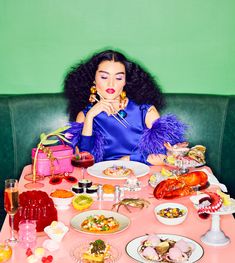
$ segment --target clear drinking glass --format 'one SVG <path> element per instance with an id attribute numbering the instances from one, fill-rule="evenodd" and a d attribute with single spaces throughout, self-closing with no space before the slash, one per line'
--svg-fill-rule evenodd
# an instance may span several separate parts
<path id="1" fill-rule="evenodd" d="M 9 215 L 10 219 L 11 235 L 9 239 L 8 238 L 8 242 L 12 243 L 16 243 L 17 241 L 17 240 L 14 234 L 14 216 L 16 213 L 18 209 L 19 203 L 19 195 L 18 184 L 18 180 L 14 179 L 9 179 L 5 180 L 4 200 L 4 208 L 8 215 Z"/>
<path id="2" fill-rule="evenodd" d="M 24 248 L 29 248 L 27 247 L 33 248 L 36 244 L 36 221 L 34 220 L 24 220 L 19 223 L 19 230 L 18 235 L 19 233 L 19 239 L 20 245 Z"/>
<path id="3" fill-rule="evenodd" d="M 134 174 L 133 172 L 129 174 L 126 181 L 124 185 L 124 189 L 130 191 L 137 191 L 141 190 L 141 183 L 136 176 L 135 173 Z"/>

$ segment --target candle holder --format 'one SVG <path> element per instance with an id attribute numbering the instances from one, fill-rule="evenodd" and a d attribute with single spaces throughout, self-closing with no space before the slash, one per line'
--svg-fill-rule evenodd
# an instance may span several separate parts
<path id="1" fill-rule="evenodd" d="M 30 177 L 32 178 L 32 182 L 25 184 L 25 188 L 30 189 L 38 189 L 43 187 L 44 185 L 44 184 L 37 181 L 45 179 L 41 176 L 38 176 L 36 173 L 36 169 L 38 153 L 41 146 L 42 146 L 42 142 L 40 142 L 36 150 L 35 156 L 34 158 L 33 165 L 32 174 L 26 175 L 25 180 L 26 179 L 27 180 L 26 178 L 30 178 Z"/>

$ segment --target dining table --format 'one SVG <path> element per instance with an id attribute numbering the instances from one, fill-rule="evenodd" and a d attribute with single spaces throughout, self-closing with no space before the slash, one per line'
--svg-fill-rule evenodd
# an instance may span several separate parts
<path id="1" fill-rule="evenodd" d="M 148 174 L 140 177 L 141 187 L 141 191 L 125 191 L 123 197 L 144 199 L 149 201 L 148 205 L 142 208 L 131 208 L 130 212 L 124 206 L 120 206 L 119 212 L 130 219 L 130 223 L 128 227 L 122 231 L 116 233 L 104 234 L 100 235 L 81 232 L 71 226 L 71 219 L 84 212 L 75 209 L 71 203 L 68 210 L 58 210 L 58 221 L 63 222 L 70 229 L 59 244 L 59 249 L 55 251 L 46 251 L 46 255 L 53 255 L 53 262 L 61 263 L 68 262 L 76 262 L 72 255 L 74 250 L 80 244 L 92 240 L 101 239 L 108 242 L 117 249 L 118 255 L 115 262 L 129 263 L 130 262 L 139 262 L 138 260 L 130 256 L 127 249 L 127 245 L 130 241 L 142 236 L 149 234 L 161 234 L 182 236 L 196 242 L 203 248 L 203 253 L 197 262 L 204 263 L 225 263 L 234 261 L 235 251 L 235 221 L 232 214 L 220 215 L 220 228 L 230 240 L 228 244 L 221 246 L 206 245 L 200 238 L 211 228 L 211 216 L 205 220 L 199 217 L 196 209 L 188 196 L 181 197 L 169 200 L 161 199 L 156 199 L 153 194 L 154 189 L 149 183 L 150 176 L 155 173 L 160 172 L 163 166 L 151 166 Z M 183 204 L 187 207 L 188 213 L 184 222 L 178 225 L 166 225 L 158 221 L 154 212 L 154 208 L 158 205 L 167 202 L 171 202 Z M 45 191 L 48 195 L 57 189 L 71 189 L 71 184 L 64 179 L 59 185 L 53 185 L 49 183 L 49 177 L 45 177 L 42 182 L 44 186 L 38 190 Z M 11 259 L 7 262 L 15 262 L 19 263 L 27 262 L 26 250 L 18 243 L 11 247 L 13 251 Z M 116 209 L 111 210 L 116 202 L 114 199 L 108 200 L 97 200 L 94 197 L 94 202 L 86 211 L 104 209 L 102 210 L 116 211 Z M 91 180 L 93 184 L 110 184 L 123 186 L 126 180 L 112 180 L 98 177 L 91 175 L 86 172 L 84 177 Z M 19 193 L 30 191 L 24 187 L 27 182 L 23 176 L 31 173 L 32 169 L 31 165 L 26 165 L 23 170 L 19 182 Z M 0 237 L 0 242 L 6 240 L 10 235 L 9 219 L 7 214 L 1 230 Z M 43 242 L 49 238 L 45 232 L 37 233 L 36 243 L 35 247 L 42 247 Z M 75 167 L 71 174 L 78 179 L 82 179 L 82 172 L 81 168 Z M 219 186 L 211 184 L 206 191 L 214 191 Z M 211 174 L 212 172 L 208 166 L 204 166 Z"/>

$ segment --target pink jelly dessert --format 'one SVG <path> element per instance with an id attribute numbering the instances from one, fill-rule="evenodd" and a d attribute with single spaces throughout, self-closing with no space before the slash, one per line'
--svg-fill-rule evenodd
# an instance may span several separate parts
<path id="1" fill-rule="evenodd" d="M 14 229 L 18 231 L 19 227 L 19 222 L 26 219 L 31 220 L 35 220 L 36 222 L 36 228 L 37 232 L 42 232 L 46 226 L 50 225 L 52 221 L 57 221 L 58 219 L 57 215 L 57 211 L 54 205 L 53 200 L 49 197 L 47 193 L 43 191 L 39 191 L 33 190 L 32 191 L 28 191 L 24 192 L 19 195 L 19 207 L 17 212 L 15 216 L 14 225 Z"/>

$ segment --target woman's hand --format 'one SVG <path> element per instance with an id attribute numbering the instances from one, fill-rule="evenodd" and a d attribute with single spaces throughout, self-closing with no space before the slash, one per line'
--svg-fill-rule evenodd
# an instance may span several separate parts
<path id="1" fill-rule="evenodd" d="M 150 164 L 155 165 L 164 165 L 164 160 L 166 157 L 166 155 L 162 154 L 150 154 L 149 156 L 148 154 L 147 160 Z"/>
<path id="2" fill-rule="evenodd" d="M 94 105 L 87 113 L 87 118 L 93 118 L 102 112 L 106 112 L 108 116 L 115 113 L 116 112 L 114 108 L 113 103 L 118 102 L 114 100 L 110 100 L 102 99 Z"/>
<path id="3" fill-rule="evenodd" d="M 95 116 L 102 112 L 106 112 L 108 116 L 115 113 L 115 111 L 114 107 L 112 103 L 116 103 L 119 101 L 117 100 L 110 100 L 102 99 L 94 105 L 87 113 L 85 117 L 84 113 L 81 111 L 78 115 L 76 121 L 80 123 L 84 123 L 83 129 L 82 131 L 82 135 L 89 136 L 91 136 L 93 132 L 93 120 Z"/>

